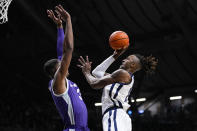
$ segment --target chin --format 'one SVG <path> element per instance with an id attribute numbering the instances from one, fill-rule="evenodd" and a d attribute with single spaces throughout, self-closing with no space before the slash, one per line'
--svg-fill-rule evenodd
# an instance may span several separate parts
<path id="1" fill-rule="evenodd" d="M 69 73 L 65 76 L 68 77 L 69 77 Z"/>

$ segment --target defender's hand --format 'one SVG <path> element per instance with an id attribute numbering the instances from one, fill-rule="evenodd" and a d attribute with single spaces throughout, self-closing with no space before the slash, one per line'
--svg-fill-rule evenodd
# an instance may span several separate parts
<path id="1" fill-rule="evenodd" d="M 59 12 L 56 11 L 57 15 L 57 18 L 55 15 L 53 11 L 51 10 L 47 10 L 48 17 L 52 19 L 55 24 L 59 27 L 63 26 L 62 25 L 62 20 L 61 20 Z"/>
<path id="2" fill-rule="evenodd" d="M 55 7 L 57 13 L 59 13 L 61 18 L 64 22 L 67 22 L 65 21 L 71 18 L 69 13 L 60 5 L 59 5 Z"/>
<path id="3" fill-rule="evenodd" d="M 80 68 L 81 68 L 83 73 L 90 73 L 91 71 L 91 66 L 92 62 L 90 62 L 88 56 L 86 56 L 86 62 L 82 56 L 79 56 L 81 57 L 77 60 L 79 61 L 81 65 L 76 65 Z"/>

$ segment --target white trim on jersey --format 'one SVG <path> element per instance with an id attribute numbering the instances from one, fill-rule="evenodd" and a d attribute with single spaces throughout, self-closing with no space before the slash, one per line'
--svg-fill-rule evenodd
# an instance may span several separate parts
<path id="1" fill-rule="evenodd" d="M 67 84 L 66 91 L 64 93 L 60 94 L 55 94 L 54 90 L 53 89 L 53 81 L 52 79 L 52 84 L 50 85 L 52 85 L 51 89 L 53 94 L 57 97 L 61 97 L 68 93 L 69 87 L 68 79 L 66 79 L 66 86 Z"/>
<path id="2" fill-rule="evenodd" d="M 65 94 L 67 95 L 62 96 L 62 97 L 66 102 L 68 105 L 68 113 L 71 123 L 71 125 L 75 125 L 74 114 L 71 100 L 69 95 Z"/>
<path id="3" fill-rule="evenodd" d="M 65 92 L 61 94 L 58 95 L 54 93 L 53 89 L 53 85 L 52 88 L 52 93 L 57 97 L 61 97 L 65 100 L 68 105 L 68 113 L 70 120 L 71 124 L 74 125 L 75 124 L 74 115 L 72 104 L 70 97 L 68 94 L 68 91 L 70 87 L 69 84 L 68 79 L 66 79 L 66 81 L 67 87 Z M 74 129 L 73 131 L 75 131 Z"/>
<path id="4" fill-rule="evenodd" d="M 75 129 L 69 129 L 69 131 L 75 131 Z"/>

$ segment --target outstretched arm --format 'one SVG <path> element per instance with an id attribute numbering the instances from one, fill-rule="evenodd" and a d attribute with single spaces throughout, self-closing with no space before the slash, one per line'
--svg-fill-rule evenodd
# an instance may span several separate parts
<path id="1" fill-rule="evenodd" d="M 64 34 L 63 27 L 61 27 L 56 30 L 58 30 L 57 33 L 57 56 L 59 60 L 61 60 L 63 52 L 63 48 Z"/>
<path id="2" fill-rule="evenodd" d="M 71 61 L 73 49 L 73 43 L 74 45 L 73 39 L 73 35 L 71 19 L 70 14 L 66 11 L 64 9 L 61 5 L 57 6 L 56 5 L 56 9 L 60 14 L 62 19 L 66 22 L 66 26 L 64 39 L 63 46 L 63 52 L 61 60 L 60 66 L 57 71 L 54 78 L 54 82 L 53 89 L 56 95 L 57 94 L 61 94 L 65 92 L 67 87 L 66 86 L 65 81 L 65 77 L 66 77 L 68 73 L 68 69 Z"/>
<path id="3" fill-rule="evenodd" d="M 109 67 L 119 56 L 125 52 L 127 48 L 119 50 L 115 50 L 113 54 L 105 60 L 92 71 L 92 73 L 95 77 L 99 78 L 103 77 L 106 73 L 106 71 Z"/>
<path id="4" fill-rule="evenodd" d="M 105 87 L 105 86 L 110 84 L 119 82 L 124 83 L 129 83 L 131 79 L 129 73 L 126 71 L 121 69 L 117 70 L 111 74 L 104 76 L 100 78 L 97 78 L 92 75 L 91 75 L 90 71 L 91 73 L 91 61 L 90 63 L 88 57 L 86 57 L 86 61 L 82 58 L 84 57 L 80 57 L 79 61 L 81 65 L 79 65 L 77 66 L 81 68 L 83 73 L 86 78 L 86 79 L 90 86 L 94 89 L 100 89 Z"/>
<path id="5" fill-rule="evenodd" d="M 63 46 L 64 36 L 64 32 L 62 22 L 60 13 L 57 11 L 56 10 L 57 18 L 55 15 L 53 11 L 51 10 L 47 10 L 48 17 L 52 19 L 53 21 L 57 26 L 57 56 L 60 61 L 63 53 Z"/>

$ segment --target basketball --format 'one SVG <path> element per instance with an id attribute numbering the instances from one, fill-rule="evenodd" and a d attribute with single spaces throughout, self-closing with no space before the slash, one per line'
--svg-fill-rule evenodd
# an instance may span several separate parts
<path id="1" fill-rule="evenodd" d="M 125 32 L 121 31 L 116 31 L 114 32 L 110 35 L 109 42 L 111 48 L 115 50 L 122 49 L 129 46 L 129 38 L 127 34 Z"/>

